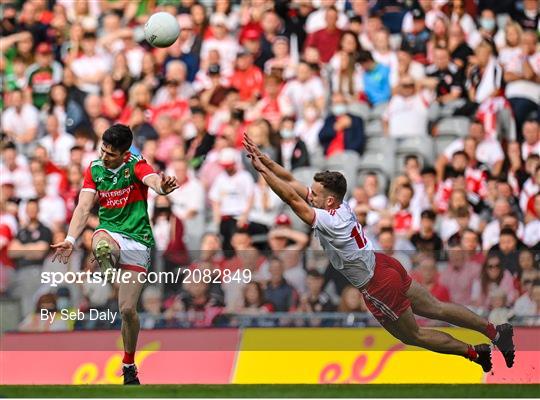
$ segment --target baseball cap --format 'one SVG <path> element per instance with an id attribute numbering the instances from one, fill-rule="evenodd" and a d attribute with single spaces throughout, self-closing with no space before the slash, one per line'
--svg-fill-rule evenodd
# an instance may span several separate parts
<path id="1" fill-rule="evenodd" d="M 287 225 L 287 226 L 291 225 L 291 221 L 290 217 L 286 214 L 282 213 L 277 216 L 275 220 L 275 225 L 281 226 L 282 225 Z"/>
<path id="2" fill-rule="evenodd" d="M 235 164 L 236 164 L 237 158 L 237 151 L 232 148 L 225 148 L 220 151 L 220 152 L 218 160 L 219 160 L 219 164 L 225 167 L 227 166 L 231 166 Z"/>
<path id="3" fill-rule="evenodd" d="M 36 47 L 36 52 L 39 54 L 48 54 L 52 53 L 52 47 L 49 43 L 43 42 Z"/>
<path id="4" fill-rule="evenodd" d="M 227 27 L 227 19 L 225 15 L 221 13 L 216 13 L 212 15 L 210 19 L 210 25 L 220 25 L 226 27 Z"/>

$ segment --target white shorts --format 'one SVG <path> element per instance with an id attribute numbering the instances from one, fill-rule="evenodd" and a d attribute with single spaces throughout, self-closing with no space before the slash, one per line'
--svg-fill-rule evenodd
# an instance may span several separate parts
<path id="1" fill-rule="evenodd" d="M 151 260 L 151 248 L 128 237 L 119 233 L 109 231 L 105 229 L 99 229 L 94 232 L 94 234 L 101 231 L 107 233 L 113 239 L 120 250 L 120 257 L 117 263 L 118 268 L 140 272 L 147 272 L 150 266 Z"/>

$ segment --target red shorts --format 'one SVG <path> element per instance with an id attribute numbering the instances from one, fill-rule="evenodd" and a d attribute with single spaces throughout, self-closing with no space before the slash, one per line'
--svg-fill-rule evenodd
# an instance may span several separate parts
<path id="1" fill-rule="evenodd" d="M 412 282 L 411 278 L 401 264 L 395 259 L 382 253 L 375 252 L 375 268 L 373 276 L 366 286 L 361 289 L 364 299 L 369 310 L 381 324 L 387 321 L 395 321 L 410 307 L 411 303 L 406 294 Z"/>

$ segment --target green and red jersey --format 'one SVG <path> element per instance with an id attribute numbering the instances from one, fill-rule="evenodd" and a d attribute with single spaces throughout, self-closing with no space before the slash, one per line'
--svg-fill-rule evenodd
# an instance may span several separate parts
<path id="1" fill-rule="evenodd" d="M 147 201 L 148 187 L 142 182 L 146 177 L 155 173 L 151 166 L 142 158 L 128 153 L 122 165 L 113 171 L 104 166 L 102 160 L 94 160 L 86 171 L 82 191 L 88 191 L 97 192 L 99 204 L 99 226 L 95 229 L 103 229 L 122 234 L 149 247 L 155 244 L 147 210 Z"/>

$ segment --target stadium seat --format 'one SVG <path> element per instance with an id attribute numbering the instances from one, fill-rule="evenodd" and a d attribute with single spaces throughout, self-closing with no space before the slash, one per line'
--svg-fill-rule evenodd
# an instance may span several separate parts
<path id="1" fill-rule="evenodd" d="M 382 123 L 380 119 L 376 119 L 378 120 L 372 120 L 366 123 L 365 128 L 365 130 L 366 136 L 371 137 L 383 136 L 383 127 Z"/>
<path id="2" fill-rule="evenodd" d="M 460 137 L 464 137 L 468 135 L 470 120 L 466 117 L 448 117 L 440 120 L 437 125 L 437 135 L 455 135 Z"/>
<path id="3" fill-rule="evenodd" d="M 342 153 L 334 155 L 327 159 L 326 166 L 327 170 L 334 170 L 342 172 L 349 183 L 352 182 L 356 182 L 357 173 L 361 158 L 359 154 L 353 151 L 345 151 Z M 347 195 L 350 195 L 351 189 L 351 184 L 348 185 Z"/>
<path id="4" fill-rule="evenodd" d="M 400 170 L 403 165 L 402 161 L 405 156 L 409 154 L 413 154 L 421 157 L 424 162 L 423 165 L 428 164 L 433 165 L 434 161 L 434 146 L 433 139 L 429 136 L 418 136 L 399 140 L 397 143 L 396 157 L 398 160 L 398 164 L 396 165 Z"/>
<path id="5" fill-rule="evenodd" d="M 359 175 L 360 176 L 364 173 L 369 171 L 373 171 L 384 176 L 386 183 L 390 177 L 393 176 L 394 170 L 394 155 L 390 158 L 382 152 L 379 151 L 375 152 L 366 152 L 363 156 L 358 167 L 357 180 Z"/>
<path id="6" fill-rule="evenodd" d="M 325 168 L 326 161 L 324 153 L 324 150 L 319 146 L 316 150 L 316 151 L 310 153 L 310 160 L 311 166 L 317 169 L 317 170 L 321 170 Z"/>
<path id="7" fill-rule="evenodd" d="M 386 109 L 388 105 L 388 103 L 384 103 L 376 106 L 372 108 L 370 113 L 369 120 L 380 120 Z"/>
<path id="8" fill-rule="evenodd" d="M 366 122 L 369 118 L 370 113 L 370 109 L 368 105 L 364 103 L 356 102 L 354 102 L 348 105 L 348 112 L 353 115 L 362 118 Z"/>
<path id="9" fill-rule="evenodd" d="M 314 174 L 321 170 L 320 169 L 313 167 L 303 167 L 293 170 L 292 172 L 295 179 L 302 183 L 306 185 L 311 185 Z"/>
<path id="10" fill-rule="evenodd" d="M 388 146 L 394 147 L 394 143 L 393 139 L 385 137 L 379 136 L 374 136 L 372 137 L 368 137 L 366 144 L 365 151 L 366 152 L 379 152 L 383 151 L 384 153 L 384 149 Z"/>
<path id="11" fill-rule="evenodd" d="M 450 134 L 442 134 L 444 135 L 439 135 L 434 138 L 435 142 L 435 152 L 436 156 L 437 156 L 443 153 L 444 149 L 449 145 L 455 140 L 459 138 L 459 136 L 458 135 Z"/>

